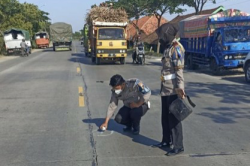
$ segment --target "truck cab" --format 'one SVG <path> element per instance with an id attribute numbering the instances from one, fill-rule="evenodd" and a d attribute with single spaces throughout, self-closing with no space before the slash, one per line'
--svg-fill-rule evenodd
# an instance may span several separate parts
<path id="1" fill-rule="evenodd" d="M 247 55 L 250 50 L 250 27 L 246 26 L 248 27 L 229 27 L 219 28 L 214 31 L 214 36 L 212 46 L 212 55 L 216 60 L 218 66 L 226 68 L 235 68 L 242 67 L 245 59 Z"/>
<path id="2" fill-rule="evenodd" d="M 127 51 L 126 32 L 125 30 L 127 23 L 115 23 L 99 22 L 95 22 L 94 25 L 94 40 L 92 39 L 93 44 L 92 42 L 91 48 L 92 54 L 92 61 L 96 61 L 96 64 L 100 64 L 101 60 L 105 60 L 120 61 L 121 65 L 125 63 L 125 59 L 127 56 Z"/>
<path id="3" fill-rule="evenodd" d="M 37 47 L 40 48 L 48 48 L 49 46 L 49 36 L 47 32 L 37 32 L 35 35 L 35 39 Z"/>

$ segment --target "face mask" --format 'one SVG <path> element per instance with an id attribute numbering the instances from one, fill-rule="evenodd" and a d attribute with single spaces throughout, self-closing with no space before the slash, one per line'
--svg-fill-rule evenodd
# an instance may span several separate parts
<path id="1" fill-rule="evenodd" d="M 115 92 L 118 96 L 122 91 L 120 88 L 119 90 L 115 90 Z"/>

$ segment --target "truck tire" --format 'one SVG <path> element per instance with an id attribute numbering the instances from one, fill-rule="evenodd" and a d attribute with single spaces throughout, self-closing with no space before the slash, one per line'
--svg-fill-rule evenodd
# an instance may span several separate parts
<path id="1" fill-rule="evenodd" d="M 121 58 L 120 60 L 120 64 L 124 65 L 125 63 L 125 58 Z"/>
<path id="2" fill-rule="evenodd" d="M 96 61 L 96 65 L 100 65 L 101 59 L 102 58 L 96 58 L 95 63 Z"/>
<path id="3" fill-rule="evenodd" d="M 221 71 L 221 70 L 218 65 L 215 59 L 216 58 L 212 58 L 210 61 L 210 69 L 214 75 L 219 75 Z"/>
<path id="4" fill-rule="evenodd" d="M 198 67 L 195 63 L 194 65 L 193 59 L 193 55 L 189 55 L 187 58 L 187 68 L 190 70 L 194 70 L 198 68 Z"/>
<path id="5" fill-rule="evenodd" d="M 142 65 L 145 65 L 145 55 L 143 55 L 142 60 Z"/>
<path id="6" fill-rule="evenodd" d="M 244 71 L 245 75 L 245 79 L 247 83 L 250 83 L 250 62 L 248 62 L 245 67 Z"/>
<path id="7" fill-rule="evenodd" d="M 91 61 L 92 59 L 92 63 L 95 63 L 96 62 L 96 58 L 94 57 L 92 57 Z"/>

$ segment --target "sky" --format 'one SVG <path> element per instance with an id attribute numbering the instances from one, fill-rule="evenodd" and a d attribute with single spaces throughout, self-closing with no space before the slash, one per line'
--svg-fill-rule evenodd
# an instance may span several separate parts
<path id="1" fill-rule="evenodd" d="M 85 18 L 86 14 L 93 4 L 99 4 L 105 1 L 106 0 L 20 0 L 18 1 L 22 3 L 24 2 L 31 3 L 36 5 L 42 10 L 48 12 L 52 23 L 57 22 L 65 22 L 71 24 L 73 27 L 73 31 L 78 31 L 82 29 L 85 22 Z M 225 7 L 227 9 L 233 8 L 241 10 L 245 12 L 250 13 L 250 0 L 217 0 L 217 4 L 213 4 L 210 2 L 205 5 L 204 9 L 208 9 L 215 8 L 221 5 Z M 185 10 L 187 11 L 182 14 L 186 14 L 193 13 L 195 9 L 184 6 L 182 8 L 187 9 Z M 169 14 L 165 14 L 164 17 L 168 20 L 170 20 L 177 16 L 176 14 L 171 15 Z"/>

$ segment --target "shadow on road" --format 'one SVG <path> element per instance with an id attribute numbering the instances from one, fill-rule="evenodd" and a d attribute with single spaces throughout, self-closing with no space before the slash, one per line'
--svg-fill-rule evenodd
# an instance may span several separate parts
<path id="1" fill-rule="evenodd" d="M 204 109 L 210 112 L 196 113 L 199 115 L 211 118 L 214 122 L 219 123 L 236 123 L 236 120 L 244 118 L 246 119 L 250 119 L 250 109 L 248 108 L 237 107 L 237 106 L 246 105 L 250 103 L 250 86 L 244 84 L 240 85 L 236 84 L 224 84 L 208 83 L 204 83 L 188 82 L 186 88 L 187 86 L 187 92 L 192 96 L 199 98 L 202 96 L 211 95 L 217 99 L 219 98 L 219 103 L 226 104 L 230 104 L 230 106 L 226 107 L 218 107 L 216 106 L 216 102 L 212 102 L 213 98 L 211 98 L 211 103 L 215 103 L 209 107 L 205 108 Z M 201 105 L 203 103 L 197 103 L 197 105 Z"/>
<path id="2" fill-rule="evenodd" d="M 141 135 L 133 135 L 132 133 L 128 132 L 123 132 L 122 127 L 122 125 L 118 124 L 112 119 L 109 122 L 108 130 L 110 131 L 114 131 L 123 135 L 130 137 L 134 142 L 139 143 L 143 145 L 148 146 L 159 143 L 158 141 L 152 139 L 147 137 L 140 134 Z M 98 118 L 94 119 L 86 119 L 82 120 L 83 122 L 84 123 L 97 125 L 95 126 L 97 127 L 101 126 L 105 119 L 103 118 Z M 141 127 L 143 127 L 142 125 Z"/>
<path id="3" fill-rule="evenodd" d="M 222 80 L 224 80 L 237 83 L 242 83 L 247 85 L 244 86 L 250 86 L 248 85 L 247 84 L 245 80 L 245 76 L 243 75 L 239 75 L 241 76 L 226 77 L 222 78 Z"/>
<path id="4" fill-rule="evenodd" d="M 72 62 L 77 62 L 81 63 L 85 65 L 101 66 L 112 65 L 118 65 L 122 67 L 123 66 L 125 65 L 121 65 L 120 62 L 108 61 L 101 61 L 101 64 L 97 65 L 94 63 L 92 63 L 91 58 L 92 57 L 89 57 L 85 56 L 85 53 L 72 53 L 71 55 L 73 56 L 69 59 L 68 60 Z M 132 62 L 126 62 L 125 66 L 126 65 L 135 65 L 137 64 L 132 64 Z"/>

